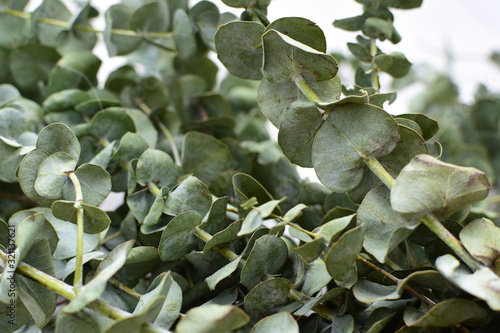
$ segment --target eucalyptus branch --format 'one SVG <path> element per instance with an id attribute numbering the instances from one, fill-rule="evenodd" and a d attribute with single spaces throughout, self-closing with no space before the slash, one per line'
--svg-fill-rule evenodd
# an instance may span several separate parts
<path id="1" fill-rule="evenodd" d="M 21 262 L 16 268 L 16 272 L 35 281 L 41 285 L 53 291 L 69 300 L 73 300 L 76 296 L 76 294 L 73 287 L 46 273 L 25 263 Z M 112 319 L 123 319 L 131 316 L 130 314 L 120 309 L 114 307 L 100 300 L 97 300 L 89 305 L 89 307 Z M 7 256 L 4 252 L 0 250 L 0 260 L 5 261 Z"/>
<path id="2" fill-rule="evenodd" d="M 143 32 L 139 34 L 136 31 L 124 29 L 112 29 L 110 34 L 118 35 L 134 37 L 138 37 L 145 36 L 143 37 L 162 38 L 174 36 L 172 32 Z M 37 21 L 39 23 L 46 24 L 63 28 L 67 29 L 70 28 L 69 23 L 70 22 L 47 18 L 38 18 Z M 31 14 L 26 13 L 17 10 L 6 8 L 3 13 L 13 16 L 28 20 L 31 19 Z M 99 34 L 103 34 L 104 31 L 95 29 L 91 26 L 77 25 L 76 24 L 71 26 L 71 29 L 81 31 Z"/>
<path id="3" fill-rule="evenodd" d="M 75 202 L 74 206 L 76 210 L 77 214 L 76 218 L 77 220 L 77 238 L 75 263 L 74 284 L 74 289 L 77 294 L 83 285 L 83 264 L 84 230 L 84 211 L 81 202 L 83 202 L 83 195 L 81 185 L 75 173 L 73 172 L 69 172 L 68 175 L 74 186 L 75 190 Z"/>
<path id="4" fill-rule="evenodd" d="M 431 212 L 419 220 L 430 229 L 435 234 L 463 260 L 471 269 L 476 270 L 480 268 L 481 266 L 468 252 L 457 238 L 446 229 L 441 223 Z M 376 176 L 390 189 L 394 186 L 395 180 L 387 171 L 379 161 L 374 158 L 369 158 L 365 157 L 364 159 L 365 163 Z"/>

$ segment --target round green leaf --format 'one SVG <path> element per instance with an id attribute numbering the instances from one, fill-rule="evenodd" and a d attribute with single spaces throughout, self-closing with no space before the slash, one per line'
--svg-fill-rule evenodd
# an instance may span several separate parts
<path id="1" fill-rule="evenodd" d="M 63 333 L 69 331 L 73 333 L 100 333 L 101 329 L 99 324 L 99 320 L 93 312 L 86 309 L 82 309 L 82 310 L 73 314 L 62 311 L 58 311 L 56 322 L 56 333 Z"/>
<path id="2" fill-rule="evenodd" d="M 284 305 L 290 302 L 289 295 L 293 285 L 290 280 L 283 278 L 271 278 L 260 283 L 250 290 L 250 292 L 244 297 L 244 307 L 246 311 L 251 317 L 252 319 L 256 320 L 260 319 L 260 313 L 264 313 L 278 310 L 280 306 Z"/>
<path id="3" fill-rule="evenodd" d="M 322 115 L 315 106 L 298 103 L 292 103 L 284 111 L 280 124 L 278 136 L 278 141 L 286 157 L 293 163 L 303 167 L 312 167 L 312 147 L 314 138 L 317 132 L 323 123 Z"/>
<path id="4" fill-rule="evenodd" d="M 410 163 L 402 169 L 391 192 L 391 207 L 409 221 L 417 220 L 429 212 L 437 211 L 446 215 L 460 210 L 466 206 L 484 199 L 487 195 L 491 186 L 485 174 L 475 168 L 463 167 L 446 163 L 428 155 L 421 154 L 413 158 Z"/>
<path id="5" fill-rule="evenodd" d="M 493 266 L 499 255 L 500 251 L 500 228 L 495 225 L 492 221 L 485 218 L 477 219 L 467 224 L 460 232 L 460 239 L 470 254 L 482 262 L 487 266 Z"/>
<path id="6" fill-rule="evenodd" d="M 279 32 L 303 44 L 307 45 L 320 52 L 326 52 L 326 40 L 323 32 L 321 28 L 313 22 L 307 19 L 299 17 L 284 17 L 274 21 L 266 27 L 265 31 L 274 30 Z"/>
<path id="7" fill-rule="evenodd" d="M 250 22 L 240 21 L 238 22 L 230 22 L 220 27 L 214 37 L 218 58 L 233 75 L 247 79 L 259 80 L 263 77 L 261 71 L 263 54 L 261 37 L 264 32 L 264 26 L 256 22 Z"/>
<path id="8" fill-rule="evenodd" d="M 315 170 L 321 182 L 335 192 L 344 192 L 354 189 L 360 182 L 365 171 L 363 157 L 378 157 L 386 155 L 395 148 L 399 140 L 398 126 L 395 120 L 382 109 L 368 104 L 348 104 L 340 107 L 329 116 L 316 135 L 313 145 L 312 157 Z"/>
<path id="9" fill-rule="evenodd" d="M 194 33 L 194 30 L 189 17 L 185 10 L 181 9 L 177 9 L 174 14 L 174 18 L 173 27 L 174 38 L 178 55 L 182 59 L 187 59 L 191 58 L 195 54 L 197 45 Z"/>
<path id="10" fill-rule="evenodd" d="M 291 103 L 299 99 L 302 95 L 302 94 L 293 81 L 285 81 L 277 83 L 273 83 L 263 78 L 259 86 L 258 93 L 258 103 L 262 112 L 269 120 L 273 125 L 279 128 L 283 112 Z"/>
<path id="11" fill-rule="evenodd" d="M 75 173 L 80 183 L 83 196 L 83 201 L 87 204 L 96 206 L 102 203 L 107 197 L 111 191 L 111 186 L 112 186 L 110 177 L 107 171 L 99 165 L 85 163 L 78 167 Z M 68 180 L 63 188 L 63 195 L 66 200 L 76 200 L 74 186 L 72 182 Z"/>
<path id="12" fill-rule="evenodd" d="M 409 307 L 405 310 L 404 317 L 405 324 L 410 327 L 447 327 L 455 325 L 468 320 L 481 320 L 487 316 L 487 311 L 475 302 L 463 299 L 455 298 L 457 299 L 449 299 L 437 304 L 424 314 L 413 307 Z"/>
<path id="13" fill-rule="evenodd" d="M 36 145 L 37 150 L 43 151 L 50 155 L 55 153 L 62 152 L 68 154 L 74 159 L 78 161 L 80 154 L 80 144 L 74 133 L 65 124 L 59 123 L 53 123 L 44 128 L 40 133 L 37 140 Z"/>
<path id="14" fill-rule="evenodd" d="M 175 184 L 178 176 L 181 174 L 178 166 L 176 166 L 171 157 L 165 152 L 155 149 L 149 148 L 141 155 L 137 163 L 135 174 L 138 183 L 143 186 L 147 186 L 148 183 L 152 183 L 160 187 L 165 186 L 171 186 Z"/>
<path id="15" fill-rule="evenodd" d="M 367 252 L 371 254 L 381 263 L 385 263 L 388 255 L 392 250 L 412 232 L 413 228 L 410 229 L 401 219 L 396 216 L 390 204 L 390 192 L 387 187 L 382 185 L 370 191 L 366 196 L 358 209 L 357 216 L 358 223 L 364 225 L 366 231 L 363 246 Z"/>
<path id="16" fill-rule="evenodd" d="M 186 313 L 177 325 L 175 331 L 177 333 L 190 332 L 195 333 L 230 332 L 248 323 L 249 319 L 248 315 L 239 308 L 235 306 L 227 305 L 211 304 L 193 308 Z"/>
<path id="17" fill-rule="evenodd" d="M 131 27 L 141 35 L 144 37 L 149 32 L 166 32 L 170 25 L 170 17 L 169 10 L 168 6 L 166 2 L 151 2 L 142 6 L 135 11 L 132 16 L 130 22 Z"/>
<path id="18" fill-rule="evenodd" d="M 114 29 L 121 29 L 125 30 L 130 29 L 130 21 L 133 13 L 133 9 L 122 4 L 119 4 L 109 7 L 105 14 L 106 27 L 103 34 L 103 37 L 107 47 L 109 57 L 126 54 L 138 48 L 141 43 L 141 39 L 136 36 L 127 36 L 116 34 L 111 31 Z"/>
<path id="19" fill-rule="evenodd" d="M 206 215 L 210 209 L 212 201 L 210 192 L 207 186 L 194 176 L 189 176 L 169 194 L 165 202 L 164 213 L 170 215 L 174 215 L 174 216 L 187 211 L 196 211 L 202 216 Z"/>
<path id="20" fill-rule="evenodd" d="M 355 228 L 348 231 L 341 236 L 338 241 L 332 244 L 325 258 L 325 262 L 327 266 L 328 271 L 338 285 L 347 288 L 349 288 L 357 282 L 357 271 L 356 258 L 362 248 L 365 233 L 362 225 Z"/>
<path id="21" fill-rule="evenodd" d="M 272 82 L 280 82 L 290 80 L 295 80 L 296 77 L 302 77 L 309 81 L 324 81 L 332 79 L 336 76 L 338 69 L 337 63 L 333 57 L 327 54 L 318 51 L 287 36 L 275 30 L 268 30 L 262 37 L 263 41 L 264 55 L 263 73 L 265 78 Z"/>
<path id="22" fill-rule="evenodd" d="M 21 97 L 21 96 L 18 90 L 13 86 L 9 84 L 0 84 L 0 106 L 3 106 Z"/>
<path id="23" fill-rule="evenodd" d="M 299 333 L 299 327 L 297 323 L 291 314 L 287 312 L 279 312 L 279 313 L 269 316 L 261 320 L 252 328 L 251 333 L 269 333 L 276 332 Z"/>
<path id="24" fill-rule="evenodd" d="M 111 222 L 107 214 L 99 208 L 85 203 L 80 203 L 84 211 L 84 232 L 90 234 L 97 234 L 107 229 Z M 77 211 L 74 201 L 55 201 L 52 205 L 52 212 L 55 217 L 62 220 L 71 222 L 77 224 Z"/>
<path id="25" fill-rule="evenodd" d="M 50 47 L 42 45 L 27 45 L 19 48 L 14 51 L 11 56 L 10 66 L 11 72 L 16 82 L 20 88 L 33 92 L 37 92 L 40 86 L 40 82 L 47 82 L 47 79 L 51 70 L 56 64 L 60 57 L 59 53 L 57 51 Z"/>
<path id="26" fill-rule="evenodd" d="M 55 112 L 62 112 L 72 110 L 80 103 L 90 99 L 89 94 L 83 91 L 76 89 L 70 89 L 57 92 L 51 95 L 44 101 L 43 106 L 44 110 L 44 114 Z"/>
<path id="27" fill-rule="evenodd" d="M 167 224 L 166 228 L 163 230 L 159 244 L 158 249 L 160 256 L 163 261 L 171 261 L 180 259 L 196 247 L 196 239 L 194 235 L 195 229 L 201 222 L 202 217 L 196 211 L 188 211 L 180 214 Z"/>
<path id="28" fill-rule="evenodd" d="M 90 51 L 74 51 L 66 54 L 59 60 L 56 67 L 50 73 L 48 87 L 48 92 L 50 93 L 73 88 L 85 90 L 93 88 L 97 85 L 97 72 L 101 64 L 100 59 Z"/>
<path id="29" fill-rule="evenodd" d="M 62 152 L 58 152 L 51 155 L 44 159 L 40 164 L 34 186 L 35 189 L 39 195 L 52 199 L 61 198 L 64 185 L 68 179 L 68 172 L 73 172 L 77 162 L 72 156 Z"/>
<path id="30" fill-rule="evenodd" d="M 252 288 L 260 282 L 269 274 L 274 274 L 282 267 L 288 257 L 288 252 L 287 247 L 284 241 L 271 235 L 265 235 L 256 240 L 254 246 L 241 271 L 241 283 L 250 289 Z"/>
<path id="31" fill-rule="evenodd" d="M 231 153 L 228 147 L 222 142 L 210 136 L 197 132 L 188 132 L 185 136 L 182 148 L 182 165 L 183 169 L 186 174 L 192 174 L 198 178 L 207 185 L 211 185 L 214 179 L 222 172 L 228 169 L 228 167 L 232 160 Z"/>
<path id="32" fill-rule="evenodd" d="M 94 116 L 90 124 L 90 133 L 98 138 L 102 138 L 111 141 L 119 139 L 128 132 L 135 132 L 136 130 L 133 120 L 128 114 L 124 108 L 111 107 L 101 111 Z"/>
<path id="33" fill-rule="evenodd" d="M 34 150 L 25 156 L 21 162 L 18 173 L 19 183 L 22 190 L 26 196 L 35 201 L 43 205 L 50 205 L 53 200 L 44 197 L 39 194 L 35 189 L 35 181 L 37 177 L 38 167 L 44 159 L 49 156 L 46 152 L 39 150 Z"/>

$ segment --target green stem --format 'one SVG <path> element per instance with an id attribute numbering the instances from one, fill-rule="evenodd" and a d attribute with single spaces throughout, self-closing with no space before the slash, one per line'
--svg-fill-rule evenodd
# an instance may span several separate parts
<path id="1" fill-rule="evenodd" d="M 154 183 L 150 182 L 147 185 L 148 189 L 153 195 L 158 196 L 161 192 L 161 191 Z"/>
<path id="2" fill-rule="evenodd" d="M 370 157 L 363 157 L 364 162 L 377 177 L 390 189 L 394 186 L 395 180 L 387 171 L 384 167 L 376 158 Z"/>
<path id="3" fill-rule="evenodd" d="M 371 73 L 372 87 L 376 90 L 374 91 L 379 92 L 380 88 L 380 85 L 378 73 L 378 68 L 376 63 L 375 62 L 375 57 L 377 54 L 376 38 L 371 38 L 370 45 L 370 52 L 372 59 L 372 69 Z"/>
<path id="4" fill-rule="evenodd" d="M 476 270 L 480 268 L 481 266 L 467 251 L 456 237 L 448 231 L 431 212 L 419 220 L 424 224 L 435 234 L 467 264 L 471 269 Z M 364 157 L 365 163 L 390 190 L 395 185 L 395 179 L 391 176 L 379 161 L 374 158 L 368 157 Z"/>
<path id="5" fill-rule="evenodd" d="M 218 245 L 214 246 L 214 249 L 226 258 L 231 261 L 237 258 L 239 256 L 238 255 L 224 246 L 222 245 Z M 211 235 L 202 229 L 196 226 L 195 231 L 195 235 L 199 238 L 206 242 L 208 242 L 211 238 L 212 240 L 212 235 Z"/>
<path id="6" fill-rule="evenodd" d="M 77 233 L 76 256 L 76 264 L 74 276 L 74 281 L 73 285 L 76 293 L 80 290 L 83 285 L 83 264 L 84 230 L 84 214 L 83 207 L 80 205 L 83 201 L 83 195 L 80 183 L 75 173 L 71 171 L 68 175 L 73 184 L 75 188 L 75 195 L 76 197 L 74 206 L 77 212 Z"/>
<path id="7" fill-rule="evenodd" d="M 60 27 L 67 29 L 71 28 L 72 30 L 76 30 L 99 34 L 105 33 L 103 31 L 95 29 L 90 26 L 78 25 L 74 25 L 70 27 L 68 22 L 64 21 L 47 18 L 41 18 L 37 19 L 38 24 L 39 23 Z M 139 37 L 143 36 L 148 37 L 170 37 L 174 34 L 171 32 L 146 32 L 139 34 L 136 31 L 123 29 L 112 29 L 110 34 L 118 35 L 135 37 Z M 13 16 L 28 20 L 28 19 L 32 18 L 30 14 L 15 10 L 6 8 L 3 13 Z"/>
<path id="8" fill-rule="evenodd" d="M 372 263 L 368 260 L 358 255 L 357 260 L 362 262 L 376 271 L 380 273 L 390 279 L 398 285 L 402 285 L 402 281 L 383 269 Z M 403 287 L 403 288 L 418 299 L 431 307 L 435 306 L 435 303 L 419 293 L 410 286 L 406 284 Z"/>
<path id="9" fill-rule="evenodd" d="M 456 237 L 442 225 L 442 223 L 431 213 L 426 214 L 420 221 L 425 225 L 445 243 L 456 254 L 469 266 L 472 270 L 478 270 L 481 266 L 467 251 Z"/>
<path id="10" fill-rule="evenodd" d="M 147 115 L 152 117 L 158 125 L 168 141 L 171 147 L 172 153 L 173 154 L 176 165 L 181 166 L 182 164 L 180 156 L 178 150 L 177 146 L 173 137 L 168 129 L 156 116 L 152 116 L 152 111 L 142 100 L 136 98 L 136 102 L 139 106 Z"/>
<path id="11" fill-rule="evenodd" d="M 55 292 L 68 300 L 72 300 L 77 297 L 73 287 L 44 272 L 25 263 L 21 262 L 16 268 L 16 272 L 35 281 L 41 285 Z M 100 300 L 97 300 L 87 306 L 112 319 L 123 319 L 131 316 L 129 313 L 114 307 Z M 5 262 L 7 256 L 4 252 L 0 250 L 0 260 Z"/>
<path id="12" fill-rule="evenodd" d="M 109 281 L 110 283 L 120 290 L 125 292 L 133 297 L 137 299 L 140 299 L 143 295 L 130 288 L 119 281 L 116 278 L 112 277 Z"/>
<path id="13" fill-rule="evenodd" d="M 324 318 L 330 321 L 332 321 L 336 316 L 336 314 L 332 311 L 323 305 L 321 304 L 317 304 L 319 305 L 315 305 L 312 309 L 313 310 L 318 314 Z M 297 301 L 303 304 L 305 304 L 311 300 L 311 298 L 299 291 L 293 288 L 290 292 L 289 297 L 293 300 Z"/>
<path id="14" fill-rule="evenodd" d="M 295 74 L 294 81 L 299 88 L 304 94 L 308 99 L 310 101 L 314 104 L 316 102 L 322 102 L 321 98 L 317 95 L 307 83 L 303 77 L 299 74 Z"/>

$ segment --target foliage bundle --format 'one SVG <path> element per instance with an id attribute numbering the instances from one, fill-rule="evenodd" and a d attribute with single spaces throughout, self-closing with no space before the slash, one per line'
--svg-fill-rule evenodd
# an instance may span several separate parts
<path id="1" fill-rule="evenodd" d="M 222 0 L 226 5 L 242 9 L 241 17 L 222 12 L 208 0 L 190 7 L 187 0 L 124 0 L 100 15 L 87 0 L 73 2 L 77 10 L 71 12 L 61 0 L 45 0 L 31 14 L 23 11 L 29 0 L 1 0 L 0 5 L 0 209 L 0 331 L 43 332 L 295 332 L 492 332 L 500 328 L 500 233 L 494 211 L 495 197 L 486 198 L 500 166 L 498 154 L 500 99 L 481 87 L 472 109 L 458 103 L 452 82 L 445 76 L 436 77 L 414 112 L 393 116 L 383 110 L 384 103 L 396 100 L 395 92 L 380 92 L 379 75 L 389 75 L 401 83 L 412 65 L 401 52 L 386 54 L 377 46 L 378 41 L 400 42 L 391 10 L 418 8 L 422 0 L 355 0 L 363 5 L 362 15 L 334 21 L 335 27 L 361 33 L 348 46 L 353 58 L 328 55 L 324 33 L 315 23 L 300 17 L 267 20 L 268 0 Z M 92 51 L 101 34 L 110 56 L 127 56 L 129 63 L 112 72 L 100 89 L 96 77 L 102 62 Z M 112 191 L 125 194 L 124 203 L 112 212 L 99 207 Z M 314 168 L 322 184 L 300 180 L 293 164 Z M 339 66 L 351 66 L 356 68 L 355 86 L 343 85 L 338 76 Z M 217 83 L 217 65 L 208 57 L 212 50 L 231 74 Z M 271 140 L 265 128 L 267 119 L 279 129 L 278 142 Z M 90 23 L 97 15 L 105 16 L 105 31 L 96 31 Z M 436 119 L 456 119 L 440 131 Z"/>

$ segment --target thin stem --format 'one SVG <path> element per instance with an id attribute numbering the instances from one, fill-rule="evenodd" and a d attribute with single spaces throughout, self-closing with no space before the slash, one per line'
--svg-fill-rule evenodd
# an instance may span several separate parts
<path id="1" fill-rule="evenodd" d="M 375 92 L 379 92 L 380 88 L 380 85 L 377 66 L 375 62 L 375 57 L 377 54 L 376 38 L 371 38 L 370 45 L 370 52 L 372 59 L 372 68 L 371 75 L 372 87 L 377 91 Z"/>
<path id="2" fill-rule="evenodd" d="M 99 244 L 100 245 L 102 245 L 115 238 L 120 236 L 121 234 L 121 232 L 119 231 L 103 239 Z"/>
<path id="3" fill-rule="evenodd" d="M 295 224 L 289 223 L 285 223 L 289 226 L 304 233 L 308 235 L 314 239 L 315 239 L 322 237 L 309 231 Z"/>
<path id="4" fill-rule="evenodd" d="M 377 177 L 390 189 L 394 186 L 395 182 L 395 180 L 387 171 L 384 167 L 376 158 L 370 157 L 363 157 L 364 162 Z"/>
<path id="5" fill-rule="evenodd" d="M 140 34 L 135 31 L 131 30 L 121 29 L 112 29 L 110 34 L 118 35 L 135 37 L 139 37 L 143 36 L 148 37 L 159 37 L 161 38 L 166 37 L 170 37 L 174 34 L 171 32 L 143 32 Z M 69 22 L 54 19 L 46 18 L 38 18 L 37 21 L 39 23 L 51 25 L 64 28 L 66 29 L 70 28 Z M 6 8 L 3 13 L 13 16 L 28 20 L 28 19 L 32 18 L 30 14 L 15 10 Z M 100 34 L 105 33 L 101 30 L 97 30 L 90 26 L 80 25 L 76 25 L 70 26 L 72 30 L 86 31 L 85 32 Z"/>
<path id="6" fill-rule="evenodd" d="M 16 273 L 20 274 L 55 292 L 61 296 L 71 301 L 77 296 L 73 287 L 44 272 L 25 263 L 22 262 L 17 265 Z M 132 316 L 130 313 L 115 307 L 99 299 L 87 305 L 88 308 L 92 309 L 109 318 L 115 320 L 120 320 L 128 318 Z M 146 327 L 152 332 L 169 332 L 146 322 Z M 0 250 L 0 262 L 4 262 L 7 258 L 7 256 L 4 252 Z"/>
<path id="7" fill-rule="evenodd" d="M 467 251 L 456 237 L 442 225 L 440 221 L 431 213 L 429 213 L 420 220 L 424 224 L 435 234 L 449 247 L 453 250 L 454 253 L 458 255 L 466 265 L 473 270 L 478 270 L 481 266 Z"/>
<path id="8" fill-rule="evenodd" d="M 112 277 L 109 281 L 109 282 L 120 290 L 124 291 L 125 292 L 133 297 L 137 299 L 140 299 L 143 295 L 130 288 L 119 281 L 116 278 Z"/>
<path id="9" fill-rule="evenodd" d="M 73 184 L 75 188 L 75 195 L 76 197 L 74 206 L 77 212 L 77 230 L 76 259 L 76 264 L 74 276 L 74 283 L 73 283 L 76 294 L 83 285 L 83 264 L 84 230 L 84 213 L 83 208 L 80 203 L 83 202 L 83 195 L 81 186 L 79 180 L 74 172 L 70 172 L 68 175 Z"/>
<path id="10" fill-rule="evenodd" d="M 357 260 L 362 262 L 376 271 L 382 274 L 393 281 L 394 282 L 398 285 L 402 285 L 402 280 L 399 279 L 394 276 L 388 272 L 379 267 L 368 260 L 358 255 Z M 423 302 L 431 307 L 435 306 L 435 303 L 419 293 L 410 286 L 406 284 L 402 287 L 411 294 Z"/>
<path id="11" fill-rule="evenodd" d="M 168 141 L 171 147 L 172 153 L 173 154 L 176 165 L 181 166 L 182 164 L 179 152 L 177 146 L 173 137 L 168 129 L 157 117 L 153 115 L 152 117 L 158 125 Z M 138 99 L 136 99 L 136 101 L 139 106 L 146 114 L 150 116 L 152 115 L 152 111 L 142 100 Z"/>
<path id="12" fill-rule="evenodd" d="M 330 321 L 332 321 L 336 316 L 336 314 L 332 311 L 323 305 L 322 304 L 318 304 L 314 306 L 313 305 L 312 311 L 313 310 L 318 314 L 324 318 Z M 296 290 L 297 289 L 292 289 L 290 292 L 289 297 L 293 300 L 297 301 L 303 304 L 305 304 L 311 300 L 311 298 L 301 292 Z"/>

